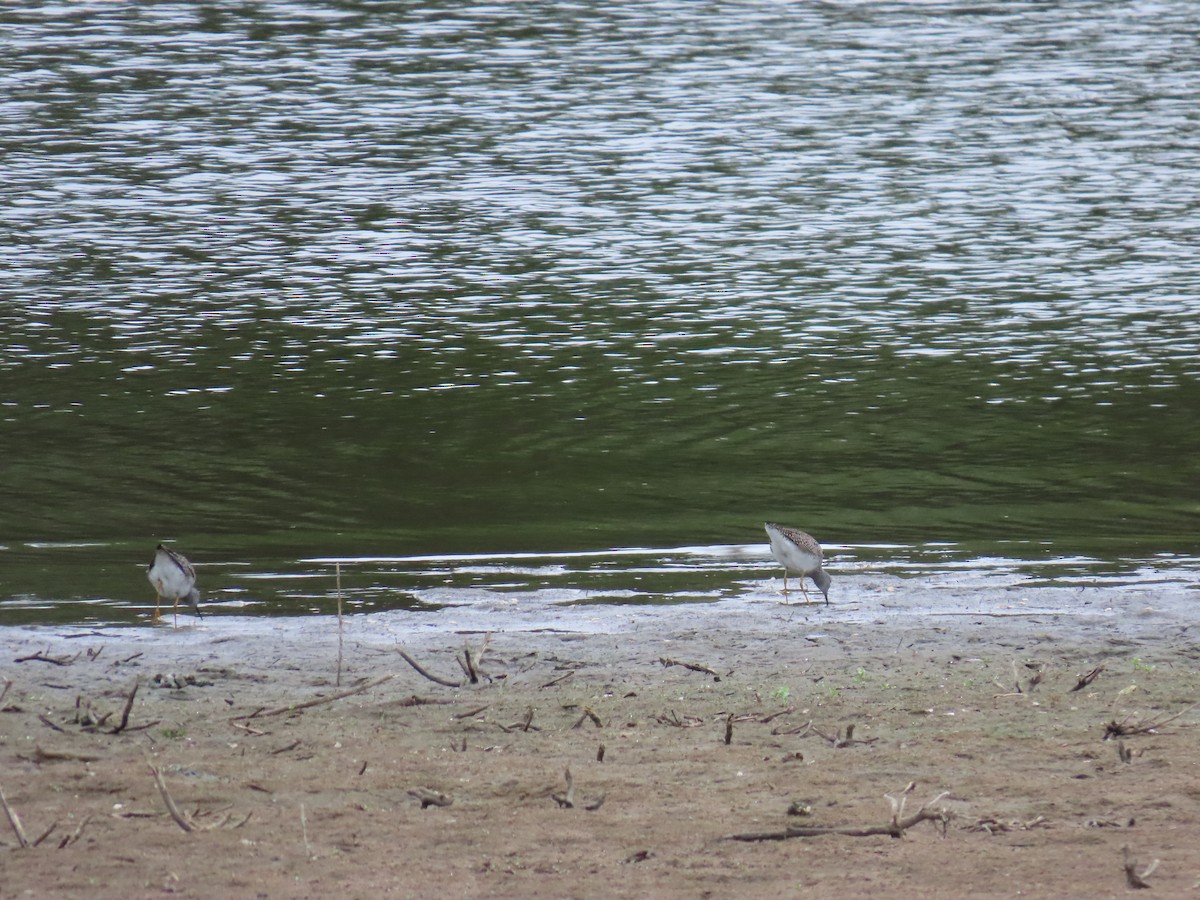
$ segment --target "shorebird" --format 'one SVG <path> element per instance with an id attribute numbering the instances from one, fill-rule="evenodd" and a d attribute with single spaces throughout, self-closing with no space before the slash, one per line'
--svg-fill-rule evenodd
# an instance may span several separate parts
<path id="1" fill-rule="evenodd" d="M 811 578 L 824 595 L 826 604 L 829 604 L 828 594 L 831 578 L 822 568 L 823 556 L 820 544 L 810 535 L 802 531 L 767 522 L 764 526 L 770 540 L 771 555 L 784 567 L 784 596 L 787 601 L 787 577 L 789 572 L 799 574 L 801 587 L 806 603 L 810 601 L 803 581 L 806 576 Z"/>
<path id="2" fill-rule="evenodd" d="M 196 612 L 197 616 L 201 615 L 199 604 L 200 595 L 195 587 L 196 575 L 192 566 L 183 555 L 160 544 L 156 547 L 154 559 L 147 569 L 147 577 L 157 591 L 155 613 L 152 621 L 156 623 L 160 620 L 160 602 L 164 599 L 173 599 L 176 626 L 179 599 L 186 599 Z"/>

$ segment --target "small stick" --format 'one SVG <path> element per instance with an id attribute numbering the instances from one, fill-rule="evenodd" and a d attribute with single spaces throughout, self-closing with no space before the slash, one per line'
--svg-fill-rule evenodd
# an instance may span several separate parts
<path id="1" fill-rule="evenodd" d="M 78 653 L 74 656 L 57 658 L 48 656 L 48 647 L 46 651 L 39 651 L 31 655 L 14 659 L 14 663 L 20 663 L 28 661 L 40 661 L 60 666 L 67 666 L 72 664 L 78 657 Z"/>
<path id="2" fill-rule="evenodd" d="M 58 842 L 58 849 L 63 849 L 67 846 L 77 841 L 80 837 L 85 827 L 90 821 L 92 815 L 88 814 L 80 822 L 78 826 L 72 834 L 64 837 Z"/>
<path id="3" fill-rule="evenodd" d="M 300 746 L 302 742 L 299 738 L 287 745 L 270 751 L 270 755 L 276 755 L 291 751 Z"/>
<path id="4" fill-rule="evenodd" d="M 464 672 L 467 676 L 469 682 L 476 685 L 479 681 L 479 677 L 473 664 L 471 658 L 470 648 L 465 645 L 463 653 L 463 666 Z"/>
<path id="5" fill-rule="evenodd" d="M 477 708 L 452 715 L 452 719 L 458 720 L 472 718 L 490 707 L 490 703 Z"/>
<path id="6" fill-rule="evenodd" d="M 1071 688 L 1069 692 L 1075 692 L 1081 690 L 1091 684 L 1104 670 L 1104 666 L 1100 665 L 1095 667 L 1089 672 L 1080 678 L 1075 686 Z"/>
<path id="7" fill-rule="evenodd" d="M 5 708 L 4 700 L 13 684 L 12 680 L 6 679 L 4 687 L 2 691 L 0 691 L 0 710 L 4 710 Z"/>
<path id="8" fill-rule="evenodd" d="M 664 667 L 679 666 L 683 667 L 689 670 L 704 673 L 713 676 L 714 681 L 720 681 L 720 676 L 717 672 L 710 668 L 699 664 L 691 663 L 665 657 L 660 657 L 659 661 Z"/>
<path id="9" fill-rule="evenodd" d="M 306 857 L 311 859 L 313 855 L 311 846 L 309 840 L 307 828 L 307 823 L 304 804 L 300 803 L 300 814 L 302 829 L 302 833 Z"/>
<path id="10" fill-rule="evenodd" d="M 602 742 L 598 748 L 596 760 L 601 763 L 604 761 L 606 749 L 604 744 Z"/>
<path id="11" fill-rule="evenodd" d="M 795 711 L 796 707 L 794 706 L 790 706 L 771 714 L 759 717 L 758 721 L 764 724 L 768 723 L 781 716 L 787 715 Z"/>
<path id="12" fill-rule="evenodd" d="M 238 728 L 254 736 L 264 736 L 267 732 L 260 731 L 242 723 L 234 721 L 230 723 L 233 727 Z"/>
<path id="13" fill-rule="evenodd" d="M 153 765 L 148 763 L 150 770 L 153 774 L 157 787 L 170 815 L 183 831 L 190 833 L 196 831 L 196 826 L 187 819 L 180 811 L 174 802 L 170 794 L 159 770 Z"/>
<path id="14" fill-rule="evenodd" d="M 11 808 L 3 792 L 2 788 L 0 788 L 0 806 L 2 806 L 12 828 L 22 848 L 29 848 L 30 844 L 19 817 L 15 810 Z"/>
<path id="15" fill-rule="evenodd" d="M 367 691 L 394 678 L 395 674 L 390 674 L 361 685 L 356 688 L 345 691 L 326 697 L 319 698 L 302 703 L 268 710 L 260 709 L 250 714 L 234 717 L 234 720 L 241 720 L 266 717 L 293 712 L 332 702 Z"/>
<path id="16" fill-rule="evenodd" d="M 343 632 L 344 628 L 343 617 L 343 601 L 341 587 L 340 561 L 335 563 L 336 584 L 338 617 L 338 644 L 337 667 L 335 686 L 340 687 L 341 683 L 343 656 Z"/>
<path id="17" fill-rule="evenodd" d="M 781 831 L 737 834 L 728 836 L 723 839 L 749 842 L 781 840 L 798 837 L 811 837 L 829 835 L 836 835 L 862 837 L 885 835 L 895 838 L 901 837 L 906 830 L 923 821 L 934 821 L 945 825 L 950 816 L 944 809 L 934 812 L 929 807 L 947 795 L 943 793 L 931 800 L 912 815 L 902 819 L 897 815 L 904 804 L 889 797 L 895 811 L 891 822 L 885 825 L 873 826 L 793 826 Z"/>
<path id="18" fill-rule="evenodd" d="M 119 723 L 111 729 L 110 734 L 118 734 L 126 728 L 133 703 L 140 685 L 140 679 L 135 679 L 135 682 L 126 700 Z"/>
<path id="19" fill-rule="evenodd" d="M 407 662 L 421 675 L 429 680 L 444 686 L 458 688 L 463 687 L 463 682 L 454 682 L 432 675 L 424 669 L 410 656 L 403 650 L 398 650 L 399 655 Z"/>
<path id="20" fill-rule="evenodd" d="M 37 838 L 32 842 L 32 846 L 35 847 L 39 846 L 55 829 L 58 823 L 55 821 Z"/>
<path id="21" fill-rule="evenodd" d="M 598 715 L 589 707 L 585 706 L 581 717 L 571 728 L 576 729 L 581 727 L 584 721 L 590 719 L 597 728 L 602 728 L 603 724 Z"/>
<path id="22" fill-rule="evenodd" d="M 44 714 L 39 714 L 38 719 L 44 724 L 51 729 L 60 733 L 65 733 L 65 730 L 49 719 L 49 717 Z"/>
<path id="23" fill-rule="evenodd" d="M 576 672 L 576 670 L 571 670 L 565 674 L 548 682 L 541 685 L 540 687 L 544 689 L 555 686 L 564 681 L 572 677 Z"/>
<path id="24" fill-rule="evenodd" d="M 727 746 L 731 743 L 733 732 L 733 725 L 734 717 L 732 713 L 730 713 L 726 721 L 724 738 L 724 742 Z"/>

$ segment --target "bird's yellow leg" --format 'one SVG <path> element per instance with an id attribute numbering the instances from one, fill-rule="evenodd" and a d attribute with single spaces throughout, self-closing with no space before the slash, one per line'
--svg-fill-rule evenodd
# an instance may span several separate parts
<path id="1" fill-rule="evenodd" d="M 177 621 L 177 614 L 179 598 L 177 596 L 174 601 L 173 614 L 173 626 L 176 630 L 178 626 Z"/>
<path id="2" fill-rule="evenodd" d="M 160 610 L 161 594 L 156 591 L 156 605 L 152 620 L 152 624 L 157 624 L 160 618 Z"/>
<path id="3" fill-rule="evenodd" d="M 804 582 L 804 578 L 802 575 L 801 580 L 801 587 L 805 600 L 806 605 L 811 602 L 808 595 Z"/>
<path id="4" fill-rule="evenodd" d="M 788 604 L 788 573 L 785 567 L 784 578 L 784 592 L 785 605 Z"/>

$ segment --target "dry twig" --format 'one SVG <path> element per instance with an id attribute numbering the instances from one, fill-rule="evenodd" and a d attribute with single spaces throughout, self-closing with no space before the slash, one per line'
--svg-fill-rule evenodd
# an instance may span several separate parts
<path id="1" fill-rule="evenodd" d="M 1076 692 L 1081 690 L 1091 684 L 1104 670 L 1104 665 L 1093 667 L 1091 671 L 1079 678 L 1075 686 L 1071 688 L 1069 692 Z"/>
<path id="2" fill-rule="evenodd" d="M 572 677 L 576 674 L 576 670 L 571 670 L 563 675 L 541 685 L 540 687 L 544 689 L 555 686 L 563 682 Z"/>
<path id="3" fill-rule="evenodd" d="M 16 811 L 11 808 L 3 792 L 3 788 L 0 788 L 0 803 L 17 838 L 20 845 L 23 849 L 28 849 L 31 845 L 25 832 L 20 819 Z"/>
<path id="4" fill-rule="evenodd" d="M 153 775 L 159 792 L 170 815 L 183 831 L 190 833 L 197 830 L 196 826 L 179 810 L 169 792 L 159 769 L 148 763 L 149 768 Z"/>
<path id="5" fill-rule="evenodd" d="M 660 657 L 658 661 L 665 667 L 680 666 L 689 670 L 704 673 L 710 675 L 718 682 L 721 680 L 721 676 L 715 671 L 709 667 L 694 663 L 690 663 L 666 657 Z"/>
<path id="6" fill-rule="evenodd" d="M 39 661 L 48 663 L 59 666 L 70 666 L 82 653 L 82 651 L 72 656 L 56 657 L 49 656 L 49 647 L 44 651 L 38 651 L 30 655 L 14 659 L 14 663 L 20 663 L 28 661 Z"/>
<path id="7" fill-rule="evenodd" d="M 427 671 L 402 649 L 398 649 L 399 654 L 414 670 L 427 679 L 436 683 L 449 687 L 458 688 L 463 687 L 464 682 L 460 681 L 456 682 L 450 681 L 431 674 Z"/>
<path id="8" fill-rule="evenodd" d="M 1200 704 L 1194 704 L 1177 713 L 1159 720 L 1154 720 L 1144 724 L 1128 722 L 1128 717 L 1120 722 L 1113 720 L 1106 725 L 1103 741 L 1115 737 L 1146 734 L 1154 734 L 1163 726 L 1179 718 L 1194 709 Z"/>
<path id="9" fill-rule="evenodd" d="M 135 697 L 138 691 L 140 684 L 140 680 L 135 679 L 135 683 L 127 697 L 119 722 L 109 733 L 115 735 L 125 730 L 128 724 L 129 717 Z"/>
<path id="10" fill-rule="evenodd" d="M 294 712 L 357 695 L 382 684 L 394 678 L 395 674 L 389 674 L 363 684 L 355 688 L 328 696 L 315 699 L 306 702 L 268 710 L 259 709 L 252 713 L 234 717 L 232 721 L 267 717 Z"/>

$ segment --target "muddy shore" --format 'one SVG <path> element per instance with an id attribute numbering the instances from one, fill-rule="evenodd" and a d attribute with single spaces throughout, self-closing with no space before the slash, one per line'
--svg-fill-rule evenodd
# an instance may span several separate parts
<path id="1" fill-rule="evenodd" d="M 661 606 L 535 606 L 508 599 L 422 613 L 379 613 L 346 619 L 339 675 L 337 622 L 330 618 L 180 617 L 181 628 L 0 628 L 0 788 L 22 831 L 0 815 L 0 895 L 23 896 L 475 897 L 986 896 L 1105 897 L 1129 891 L 1123 847 L 1151 886 L 1172 897 L 1200 891 L 1200 767 L 1198 646 L 1186 591 L 1042 588 L 915 595 L 890 586 L 861 589 L 853 603 L 804 607 L 759 594 L 738 602 Z M 899 821 L 928 815 L 896 836 L 844 832 L 887 829 L 909 783 Z"/>

